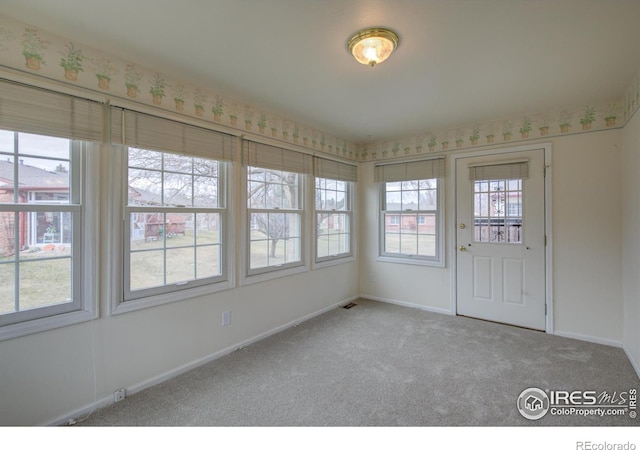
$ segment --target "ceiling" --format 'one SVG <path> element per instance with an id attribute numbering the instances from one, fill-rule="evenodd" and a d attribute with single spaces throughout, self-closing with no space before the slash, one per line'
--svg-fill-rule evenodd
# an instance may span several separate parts
<path id="1" fill-rule="evenodd" d="M 283 116 L 293 118 L 359 144 L 421 134 L 431 130 L 535 112 L 543 112 L 619 100 L 640 66 L 640 0 L 168 0 L 0 0 L 2 13 L 26 23 L 223 94 Z M 387 62 L 373 68 L 356 63 L 347 52 L 345 43 L 351 34 L 365 26 L 387 26 L 400 34 L 400 46 Z"/>

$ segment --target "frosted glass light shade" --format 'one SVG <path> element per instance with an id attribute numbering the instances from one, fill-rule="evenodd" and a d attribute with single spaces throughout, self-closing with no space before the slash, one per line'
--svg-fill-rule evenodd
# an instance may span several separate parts
<path id="1" fill-rule="evenodd" d="M 384 61 L 388 58 L 398 45 L 399 41 L 397 34 L 390 30 L 382 28 L 369 28 L 360 31 L 351 36 L 346 44 L 349 51 L 359 63 L 372 67 Z"/>

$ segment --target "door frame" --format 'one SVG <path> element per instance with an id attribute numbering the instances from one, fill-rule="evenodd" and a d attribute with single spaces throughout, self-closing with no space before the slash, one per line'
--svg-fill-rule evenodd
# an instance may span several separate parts
<path id="1" fill-rule="evenodd" d="M 451 261 L 451 315 L 457 315 L 457 274 L 456 229 L 457 223 L 456 219 L 457 211 L 457 179 L 456 168 L 458 159 L 473 157 L 498 155 L 533 150 L 544 150 L 545 175 L 544 180 L 544 209 L 545 213 L 544 226 L 544 233 L 546 237 L 545 256 L 545 303 L 546 307 L 545 332 L 549 334 L 554 334 L 553 305 L 553 269 L 552 264 L 553 260 L 552 223 L 552 143 L 545 143 L 508 147 L 504 147 L 475 151 L 464 151 L 451 153 L 451 163 L 448 168 L 448 178 L 447 192 L 451 193 L 447 204 L 449 211 L 447 215 L 449 224 L 447 228 L 449 261 Z"/>

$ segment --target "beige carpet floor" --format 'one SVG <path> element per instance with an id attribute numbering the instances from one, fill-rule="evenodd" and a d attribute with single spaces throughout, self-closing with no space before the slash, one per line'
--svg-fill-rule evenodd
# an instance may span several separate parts
<path id="1" fill-rule="evenodd" d="M 638 389 L 640 382 L 622 349 L 593 344 L 469 318 L 453 317 L 367 300 L 358 300 L 352 309 L 338 308 L 165 382 L 128 397 L 123 401 L 97 411 L 79 425 L 92 426 L 538 426 L 639 426 L 640 420 L 614 416 L 596 417 L 548 415 L 533 422 L 521 416 L 516 407 L 517 398 L 525 388 L 535 387 L 545 390 L 592 390 L 611 393 Z"/>

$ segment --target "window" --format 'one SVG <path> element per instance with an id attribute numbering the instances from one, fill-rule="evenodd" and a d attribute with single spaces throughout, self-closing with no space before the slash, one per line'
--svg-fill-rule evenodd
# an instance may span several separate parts
<path id="1" fill-rule="evenodd" d="M 21 315 L 39 316 L 48 314 L 47 309 L 77 309 L 74 303 L 74 278 L 79 281 L 78 264 L 74 264 L 73 255 L 78 253 L 81 238 L 74 239 L 74 225 L 79 226 L 81 211 L 79 177 L 71 175 L 71 164 L 81 157 L 70 140 L 8 131 L 0 131 L 0 228 L 0 312 L 3 323 L 17 321 Z M 49 189 L 59 194 L 56 200 L 35 194 L 41 189 Z"/>
<path id="2" fill-rule="evenodd" d="M 314 191 L 315 203 L 315 262 L 333 261 L 353 255 L 352 223 L 352 210 L 354 185 L 357 180 L 357 167 L 336 161 L 320 158 L 314 158 L 315 189 Z"/>
<path id="3" fill-rule="evenodd" d="M 304 191 L 305 175 L 311 172 L 311 161 L 309 156 L 297 152 L 248 141 L 243 141 L 243 163 L 246 169 L 247 233 L 247 262 L 245 275 L 249 276 L 272 272 L 304 265 Z"/>
<path id="4" fill-rule="evenodd" d="M 380 165 L 375 167 L 375 180 L 381 183 L 380 248 L 380 258 L 403 262 L 411 261 L 438 265 L 442 265 L 442 215 L 439 208 L 442 194 L 439 180 L 444 176 L 444 159 L 437 159 L 412 162 Z"/>
<path id="5" fill-rule="evenodd" d="M 209 291 L 228 287 L 230 276 L 229 245 L 227 221 L 227 162 L 233 158 L 233 140 L 228 135 L 148 115 L 112 107 L 113 141 L 121 144 L 124 150 L 125 170 L 122 176 L 122 189 L 126 194 L 124 206 L 123 231 L 124 244 L 122 255 L 123 265 L 122 296 L 116 303 L 116 312 L 182 299 Z"/>
<path id="6" fill-rule="evenodd" d="M 436 226 L 437 206 L 437 179 L 423 179 L 398 182 L 388 182 L 384 184 L 384 205 L 383 213 L 385 226 L 383 235 L 384 243 L 383 253 L 413 257 L 437 258 Z"/>
<path id="7" fill-rule="evenodd" d="M 215 160 L 135 148 L 128 148 L 127 190 L 128 198 L 125 216 L 129 257 L 125 259 L 126 291 L 125 299 L 144 297 L 153 294 L 220 281 L 224 274 L 222 227 L 225 222 L 224 193 L 224 164 Z"/>
<path id="8" fill-rule="evenodd" d="M 492 243 L 521 243 L 522 212 L 522 180 L 487 180 L 474 182 L 474 238 L 475 242 Z"/>
<path id="9" fill-rule="evenodd" d="M 316 260 L 320 261 L 327 258 L 335 258 L 341 256 L 347 256 L 351 254 L 351 208 L 350 201 L 351 187 L 349 182 L 324 178 L 315 178 L 316 233 Z"/>
<path id="10" fill-rule="evenodd" d="M 469 178 L 474 184 L 474 205 L 473 209 L 474 225 L 474 242 L 505 244 L 522 244 L 522 205 L 524 181 L 528 176 L 528 160 L 519 160 L 493 164 L 473 165 L 469 167 Z"/>
<path id="11" fill-rule="evenodd" d="M 300 175 L 296 173 L 255 167 L 247 167 L 248 211 L 250 224 L 249 235 L 249 267 L 253 272 L 257 269 L 295 264 L 302 262 L 301 237 L 302 215 L 300 189 Z"/>
<path id="12" fill-rule="evenodd" d="M 96 160 L 90 153 L 91 142 L 77 139 L 101 140 L 101 106 L 96 103 L 26 86 L 0 81 L 0 96 L 3 100 L 3 107 L 0 111 L 0 340 L 91 319 L 95 310 L 95 265 L 91 253 L 94 249 L 96 208 L 90 206 L 96 199 L 94 187 L 83 184 L 85 179 L 98 176 L 93 169 Z"/>

